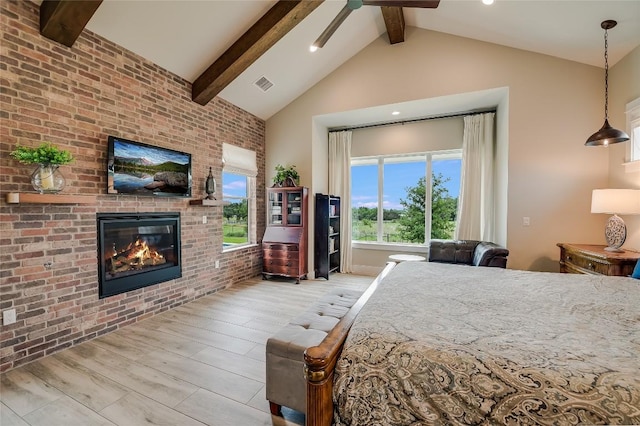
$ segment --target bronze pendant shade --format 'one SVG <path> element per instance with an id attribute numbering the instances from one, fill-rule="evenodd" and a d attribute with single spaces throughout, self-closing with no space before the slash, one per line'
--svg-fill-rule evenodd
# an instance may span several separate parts
<path id="1" fill-rule="evenodd" d="M 613 128 L 608 121 L 608 30 L 615 27 L 618 23 L 614 20 L 606 20 L 601 23 L 601 27 L 605 30 L 605 56 L 605 122 L 601 129 L 589 137 L 585 144 L 587 146 L 604 146 L 629 140 L 629 136 L 623 131 Z"/>

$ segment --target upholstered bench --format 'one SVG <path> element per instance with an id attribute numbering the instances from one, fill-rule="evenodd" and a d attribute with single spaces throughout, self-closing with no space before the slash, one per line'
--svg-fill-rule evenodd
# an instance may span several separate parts
<path id="1" fill-rule="evenodd" d="M 331 330 L 357 301 L 364 291 L 340 289 L 335 289 L 326 294 L 314 304 L 304 313 L 295 318 L 267 341 L 266 348 L 266 397 L 270 404 L 271 413 L 275 415 L 281 415 L 281 405 L 305 413 L 306 411 L 306 383 L 303 371 L 304 361 L 304 351 L 309 347 L 318 345 Z"/>

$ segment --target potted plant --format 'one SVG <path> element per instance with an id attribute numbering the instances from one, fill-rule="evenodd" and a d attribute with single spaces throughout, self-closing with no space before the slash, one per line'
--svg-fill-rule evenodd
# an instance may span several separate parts
<path id="1" fill-rule="evenodd" d="M 60 165 L 71 163 L 74 159 L 70 152 L 59 148 L 49 142 L 45 142 L 37 147 L 29 147 L 18 144 L 15 149 L 10 154 L 13 158 L 24 164 L 37 164 L 38 166 L 33 173 L 31 177 L 31 181 L 34 188 L 41 193 L 56 193 L 60 191 L 64 188 L 65 182 L 64 178 L 58 169 Z"/>
<path id="2" fill-rule="evenodd" d="M 276 173 L 273 179 L 274 187 L 294 187 L 299 185 L 299 181 L 300 177 L 295 165 L 285 167 L 279 164 L 277 164 L 275 168 Z"/>

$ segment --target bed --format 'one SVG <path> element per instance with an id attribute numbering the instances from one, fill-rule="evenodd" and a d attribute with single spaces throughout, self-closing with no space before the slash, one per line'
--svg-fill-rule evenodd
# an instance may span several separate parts
<path id="1" fill-rule="evenodd" d="M 352 310 L 319 346 L 308 349 L 305 354 L 307 385 L 307 425 L 351 425 L 584 424 L 640 424 L 640 283 L 632 278 L 534 272 L 423 262 L 406 262 L 396 265 L 390 264 Z"/>

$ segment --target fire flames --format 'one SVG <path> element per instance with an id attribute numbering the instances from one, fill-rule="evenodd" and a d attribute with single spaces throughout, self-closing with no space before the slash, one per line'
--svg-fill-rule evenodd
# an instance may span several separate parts
<path id="1" fill-rule="evenodd" d="M 145 267 L 158 265 L 166 263 L 164 256 L 152 248 L 142 239 L 138 238 L 127 246 L 124 250 L 117 252 L 114 247 L 114 254 L 111 258 L 111 272 L 122 272 L 132 270 L 142 269 Z"/>

